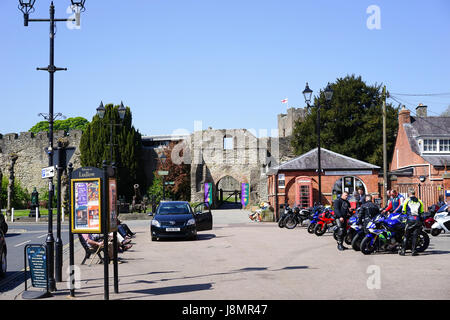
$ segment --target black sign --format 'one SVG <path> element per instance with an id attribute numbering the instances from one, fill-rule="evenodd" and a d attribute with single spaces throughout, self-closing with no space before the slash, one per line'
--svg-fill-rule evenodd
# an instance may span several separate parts
<path id="1" fill-rule="evenodd" d="M 30 271 L 31 274 L 32 286 L 38 288 L 43 288 L 47 289 L 48 285 L 47 272 L 47 260 L 46 247 L 43 245 L 33 244 L 25 246 L 25 250 Z"/>
<path id="2" fill-rule="evenodd" d="M 96 178 L 102 178 L 103 180 L 103 171 L 100 169 L 93 167 L 83 167 L 73 171 L 72 178 L 73 179 L 77 179 Z"/>

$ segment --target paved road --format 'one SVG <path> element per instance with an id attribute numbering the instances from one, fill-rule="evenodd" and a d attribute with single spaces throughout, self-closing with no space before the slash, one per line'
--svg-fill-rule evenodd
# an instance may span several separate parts
<path id="1" fill-rule="evenodd" d="M 110 293 L 110 299 L 163 299 L 172 300 L 183 299 L 192 300 L 205 299 L 219 300 L 242 299 L 258 301 L 262 299 L 280 299 L 284 300 L 309 299 L 450 299 L 450 270 L 450 234 L 431 238 L 430 249 L 416 257 L 380 253 L 368 256 L 352 250 L 338 251 L 331 233 L 327 233 L 321 237 L 309 234 L 303 226 L 292 230 L 278 228 L 277 223 L 259 223 L 249 221 L 245 211 L 213 211 L 215 223 L 213 231 L 199 232 L 199 241 L 150 241 L 149 221 L 131 221 L 126 223 L 137 233 L 133 248 L 121 255 L 123 263 L 119 265 L 120 294 Z M 103 299 L 103 266 L 94 264 L 90 266 L 80 266 L 80 287 L 76 292 L 76 299 Z M 68 299 L 68 291 L 62 290 L 49 299 Z M 82 257 L 80 250 L 75 260 L 78 264 Z M 21 298 L 17 295 L 7 299 Z"/>
<path id="2" fill-rule="evenodd" d="M 24 247 L 28 244 L 45 244 L 48 228 L 48 223 L 15 223 L 8 222 L 9 229 L 6 236 L 7 250 L 7 273 L 4 279 L 0 280 L 0 292 L 4 292 L 13 289 L 24 280 L 21 276 L 24 266 Z M 69 240 L 68 237 L 68 225 L 66 223 L 62 225 L 61 234 L 63 245 L 67 245 Z M 56 241 L 56 223 L 53 227 L 54 237 Z"/>

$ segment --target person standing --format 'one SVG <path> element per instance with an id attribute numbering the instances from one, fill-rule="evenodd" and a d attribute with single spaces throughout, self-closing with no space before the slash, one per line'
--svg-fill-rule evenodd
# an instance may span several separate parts
<path id="1" fill-rule="evenodd" d="M 371 200 L 373 200 L 371 195 L 366 195 L 365 198 L 365 203 L 361 206 L 361 210 L 360 215 L 361 215 L 362 221 L 366 222 L 367 221 L 374 218 L 379 214 L 380 210 L 378 206 Z"/>
<path id="2" fill-rule="evenodd" d="M 357 207 L 359 207 L 363 205 L 366 201 L 366 195 L 363 188 L 361 187 L 359 187 L 358 190 L 358 194 L 356 198 L 357 202 Z"/>
<path id="3" fill-rule="evenodd" d="M 396 213 L 400 213 L 402 212 L 402 208 L 405 202 L 405 199 L 403 195 L 399 194 L 396 190 L 392 190 L 391 193 L 390 203 L 388 205 L 384 211 L 389 212 Z"/>
<path id="4" fill-rule="evenodd" d="M 343 241 L 346 234 L 347 219 L 350 214 L 350 204 L 348 200 L 347 200 L 349 193 L 345 191 L 342 193 L 341 197 L 339 197 L 334 201 L 333 205 L 336 219 L 336 223 L 338 228 L 337 237 L 337 246 L 338 250 L 342 251 L 346 249 L 343 245 Z"/>
<path id="5" fill-rule="evenodd" d="M 417 256 L 416 246 L 417 240 L 422 229 L 422 221 L 421 216 L 424 212 L 424 206 L 422 201 L 415 196 L 415 191 L 411 190 L 409 193 L 409 197 L 404 203 L 402 210 L 403 214 L 407 214 L 407 219 L 406 223 L 405 232 L 403 239 L 402 247 L 399 253 L 400 255 L 404 256 L 407 244 L 411 239 L 412 247 L 411 245 L 412 256 Z"/>

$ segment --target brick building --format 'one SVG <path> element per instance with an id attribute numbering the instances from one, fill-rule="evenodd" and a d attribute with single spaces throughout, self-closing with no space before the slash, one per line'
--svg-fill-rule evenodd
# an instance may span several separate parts
<path id="1" fill-rule="evenodd" d="M 444 190 L 450 190 L 450 177 L 447 168 L 450 163 L 450 117 L 429 117 L 427 114 L 427 106 L 420 104 L 416 109 L 416 116 L 411 116 L 410 111 L 403 107 L 399 113 L 399 124 L 396 142 L 392 159 L 390 166 L 389 179 L 390 188 L 398 190 L 406 196 L 408 189 L 415 189 L 419 197 L 423 200 L 425 205 L 429 206 L 437 201 L 440 194 L 444 194 Z"/>
<path id="2" fill-rule="evenodd" d="M 272 169 L 268 173 L 268 192 L 269 203 L 276 209 L 281 204 L 287 203 L 292 206 L 308 207 L 319 201 L 318 189 L 317 164 L 318 149 L 316 148 L 298 157 L 284 163 Z M 323 171 L 321 176 L 322 190 L 322 196 L 321 203 L 327 205 L 331 205 L 336 196 L 347 190 L 351 194 L 360 187 L 364 188 L 366 194 L 371 194 L 377 198 L 379 197 L 378 178 L 380 167 L 321 148 L 321 166 Z"/>

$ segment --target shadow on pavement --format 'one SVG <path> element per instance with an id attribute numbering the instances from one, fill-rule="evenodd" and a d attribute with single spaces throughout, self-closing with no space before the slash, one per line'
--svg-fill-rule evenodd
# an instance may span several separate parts
<path id="1" fill-rule="evenodd" d="M 159 295 L 174 294 L 190 292 L 197 291 L 206 290 L 210 290 L 212 287 L 212 283 L 206 283 L 204 284 L 197 284 L 187 285 L 173 286 L 157 288 L 145 289 L 140 290 L 124 291 L 124 293 L 134 293 L 148 295 L 148 294 L 153 295 Z"/>
<path id="2" fill-rule="evenodd" d="M 21 233 L 8 233 L 5 235 L 5 239 L 6 238 L 17 236 L 22 234 Z"/>
<path id="3" fill-rule="evenodd" d="M 437 255 L 446 254 L 450 254 L 450 251 L 438 250 L 427 250 L 421 253 L 418 254 L 420 255 Z"/>

